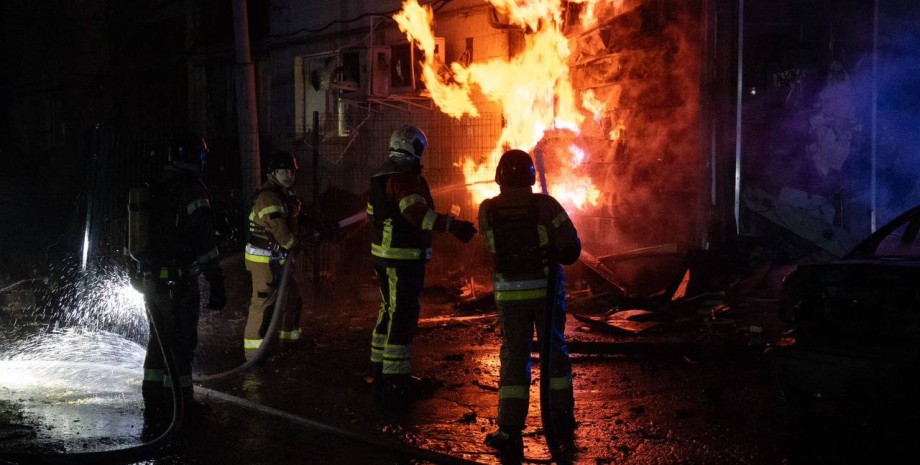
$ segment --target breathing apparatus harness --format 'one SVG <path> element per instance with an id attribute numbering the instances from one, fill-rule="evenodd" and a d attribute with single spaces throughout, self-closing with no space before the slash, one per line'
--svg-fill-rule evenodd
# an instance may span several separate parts
<path id="1" fill-rule="evenodd" d="M 268 190 L 275 190 L 283 200 L 285 211 L 291 212 L 293 206 L 292 201 L 293 197 L 287 193 L 283 187 L 274 183 L 266 183 L 263 187 L 256 191 L 252 196 L 250 200 L 250 214 L 247 232 L 247 243 L 255 247 L 271 251 L 273 255 L 282 252 L 282 246 L 273 240 L 271 236 L 265 228 L 254 221 L 252 213 L 256 201 L 261 193 Z"/>

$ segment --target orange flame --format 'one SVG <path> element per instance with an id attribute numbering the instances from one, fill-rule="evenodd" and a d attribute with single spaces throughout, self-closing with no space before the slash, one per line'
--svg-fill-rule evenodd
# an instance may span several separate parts
<path id="1" fill-rule="evenodd" d="M 423 50 L 424 56 L 422 79 L 432 99 L 442 112 L 456 118 L 466 115 L 476 117 L 480 113 L 471 97 L 474 89 L 502 109 L 505 125 L 495 147 L 485 162 L 468 158 L 459 163 L 463 168 L 469 189 L 477 203 L 498 193 L 498 188 L 492 181 L 498 158 L 506 149 L 515 148 L 531 152 L 550 130 L 567 130 L 576 135 L 581 132 L 581 125 L 589 114 L 596 122 L 607 108 L 590 90 L 576 96 L 570 77 L 569 60 L 571 52 L 569 39 L 562 32 L 564 8 L 562 0 L 486 0 L 512 24 L 528 29 L 523 50 L 508 59 L 493 59 L 464 66 L 456 62 L 451 64 L 452 82 L 444 82 L 436 72 L 434 34 L 432 30 L 433 15 L 430 7 L 420 6 L 416 0 L 406 0 L 400 13 L 394 16 L 399 28 Z M 554 153 L 559 159 L 552 161 L 553 171 L 546 173 L 550 191 L 561 203 L 583 210 L 597 205 L 602 194 L 582 168 L 587 157 L 583 149 L 573 145 L 568 157 Z M 585 27 L 596 21 L 595 11 L 599 4 L 620 6 L 624 0 L 575 0 L 575 3 L 585 3 L 581 20 Z"/>

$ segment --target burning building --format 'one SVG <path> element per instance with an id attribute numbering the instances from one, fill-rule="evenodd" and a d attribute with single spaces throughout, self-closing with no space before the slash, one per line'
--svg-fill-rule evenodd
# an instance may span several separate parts
<path id="1" fill-rule="evenodd" d="M 498 158 L 505 149 L 520 148 L 535 155 L 540 173 L 538 185 L 560 200 L 579 227 L 589 254 L 600 256 L 645 247 L 662 245 L 674 253 L 707 246 L 712 211 L 710 137 L 703 135 L 709 122 L 704 59 L 710 2 L 610 0 L 514 2 L 469 0 L 427 2 L 407 1 L 403 3 L 344 3 L 335 11 L 309 8 L 312 2 L 291 2 L 271 20 L 273 40 L 265 57 L 255 57 L 258 81 L 270 82 L 271 104 L 259 113 L 268 119 L 261 123 L 273 145 L 289 148 L 309 159 L 314 136 L 319 142 L 317 176 L 301 188 L 320 193 L 332 188 L 360 196 L 386 152 L 387 134 L 400 124 L 411 123 L 423 129 L 432 141 L 423 163 L 438 205 L 458 205 L 462 219 L 475 219 L 479 201 L 498 193 L 493 178 Z M 313 112 L 319 114 L 319 124 L 313 128 Z"/>

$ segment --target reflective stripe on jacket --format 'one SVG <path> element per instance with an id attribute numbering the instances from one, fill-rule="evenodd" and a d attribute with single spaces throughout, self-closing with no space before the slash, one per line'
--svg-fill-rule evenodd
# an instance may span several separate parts
<path id="1" fill-rule="evenodd" d="M 385 164 L 383 169 L 372 177 L 368 208 L 368 219 L 373 225 L 371 252 L 377 259 L 390 260 L 413 260 L 428 261 L 431 257 L 431 230 L 446 231 L 449 216 L 436 213 L 428 184 L 422 176 L 413 171 L 394 171 L 393 167 Z"/>
<path id="2" fill-rule="evenodd" d="M 581 243 L 574 226 L 563 208 L 554 198 L 547 195 L 532 193 L 529 187 L 524 188 L 502 188 L 502 193 L 481 203 L 479 213 L 479 232 L 484 235 L 487 248 L 494 258 L 503 251 L 496 250 L 494 225 L 490 223 L 491 212 L 500 208 L 535 208 L 534 226 L 540 249 L 544 251 L 548 257 L 558 257 L 562 251 L 580 253 Z M 493 272 L 494 294 L 496 302 L 506 302 L 546 298 L 547 286 L 548 268 L 542 265 L 510 273 Z M 551 262 L 549 266 L 559 266 Z"/>
<path id="3" fill-rule="evenodd" d="M 143 268 L 165 279 L 172 279 L 196 276 L 200 265 L 205 268 L 209 264 L 215 263 L 218 257 L 217 238 L 215 234 L 209 194 L 197 176 L 172 165 L 167 165 L 160 179 L 151 188 L 151 221 L 149 242 L 150 258 L 148 263 L 143 264 Z M 181 275 L 177 270 L 187 271 L 187 275 Z"/>
<path id="4" fill-rule="evenodd" d="M 292 191 L 281 186 L 269 177 L 263 187 L 254 195 L 249 214 L 249 244 L 256 248 L 262 249 L 278 247 L 289 250 L 294 246 L 295 238 L 293 234 L 292 213 L 291 209 L 296 198 Z"/>

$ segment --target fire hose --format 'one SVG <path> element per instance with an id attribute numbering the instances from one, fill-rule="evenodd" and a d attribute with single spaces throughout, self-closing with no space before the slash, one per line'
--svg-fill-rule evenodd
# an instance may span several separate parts
<path id="1" fill-rule="evenodd" d="M 56 465 L 62 464 L 129 463 L 143 460 L 157 453 L 181 427 L 183 421 L 184 400 L 180 393 L 179 379 L 173 354 L 168 338 L 162 336 L 162 331 L 165 327 L 162 316 L 148 306 L 147 311 L 155 336 L 160 343 L 172 385 L 173 399 L 173 412 L 171 424 L 159 437 L 143 444 L 122 449 L 77 453 L 46 454 L 36 453 L 0 453 L 0 462 Z M 293 423 L 318 431 L 362 443 L 406 456 L 446 465 L 482 465 L 477 462 L 407 445 L 391 440 L 351 432 L 211 389 L 195 386 L 194 391 L 206 398 L 212 398 L 265 414 L 272 415 Z M 288 259 L 283 266 L 277 301 L 265 340 L 253 358 L 239 367 L 220 373 L 193 378 L 197 382 L 217 379 L 241 372 L 256 363 L 263 354 L 275 329 L 280 313 L 280 306 L 287 290 L 292 260 Z"/>
<path id="2" fill-rule="evenodd" d="M 352 432 L 273 408 L 242 398 L 199 386 L 194 386 L 195 391 L 206 398 L 213 398 L 261 413 L 278 417 L 285 420 L 317 431 L 334 435 L 391 451 L 401 455 L 414 457 L 436 463 L 451 465 L 477 465 L 478 463 L 456 457 L 406 445 L 396 442 Z M 283 266 L 277 299 L 275 303 L 273 315 L 262 344 L 252 359 L 234 369 L 211 375 L 195 377 L 194 382 L 207 381 L 226 377 L 246 370 L 258 361 L 263 355 L 276 328 L 289 281 L 292 259 L 288 259 Z"/>
<path id="3" fill-rule="evenodd" d="M 226 371 L 208 375 L 202 375 L 193 377 L 193 382 L 200 382 L 211 381 L 224 378 L 245 371 L 260 361 L 273 339 L 280 316 L 283 304 L 285 300 L 293 259 L 290 254 L 285 261 L 281 273 L 281 277 L 276 300 L 273 309 L 272 317 L 263 340 L 260 346 L 251 359 L 236 367 Z"/>
<path id="4" fill-rule="evenodd" d="M 563 455 L 556 433 L 553 418 L 552 404 L 551 375 L 553 340 L 555 333 L 556 301 L 555 297 L 558 277 L 558 265 L 550 262 L 548 273 L 548 283 L 546 305 L 546 309 L 543 322 L 543 335 L 541 343 L 540 360 L 540 397 L 541 419 L 546 443 L 554 462 L 561 465 L 571 463 Z"/>
<path id="5" fill-rule="evenodd" d="M 292 254 L 289 254 L 282 268 L 280 281 L 276 300 L 273 309 L 273 314 L 262 343 L 252 358 L 241 365 L 223 372 L 207 375 L 194 376 L 193 382 L 204 382 L 220 379 L 243 372 L 260 361 L 271 342 L 276 331 L 283 304 L 285 300 L 293 259 Z M 364 220 L 366 217 L 366 211 L 361 211 L 337 222 L 335 226 L 341 229 Z"/>
<path id="6" fill-rule="evenodd" d="M 556 288 L 558 276 L 558 264 L 551 260 L 548 266 L 546 308 L 543 323 L 543 335 L 541 343 L 540 360 L 540 398 L 541 420 L 544 431 L 544 437 L 553 461 L 561 465 L 570 463 L 563 455 L 556 433 L 553 421 L 551 379 L 551 360 L 553 344 L 552 340 L 555 333 L 556 299 Z M 542 193 L 548 196 L 548 188 L 542 150 L 538 148 L 535 151 L 535 166 L 539 175 Z"/>

